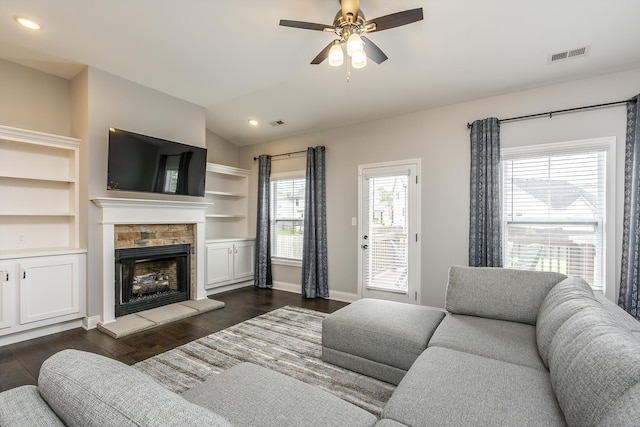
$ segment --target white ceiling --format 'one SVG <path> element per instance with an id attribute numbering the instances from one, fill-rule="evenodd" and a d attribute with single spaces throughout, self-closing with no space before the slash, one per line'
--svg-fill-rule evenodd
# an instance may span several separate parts
<path id="1" fill-rule="evenodd" d="M 0 0 L 0 57 L 70 79 L 86 64 L 206 108 L 207 128 L 239 146 L 426 109 L 559 82 L 640 67 L 640 0 L 540 0 L 532 1 L 496 0 L 361 0 L 360 7 L 368 19 L 416 7 L 424 8 L 424 21 L 368 35 L 390 58 L 380 66 L 370 61 L 365 69 L 352 71 L 351 82 L 346 82 L 346 67 L 308 64 L 335 36 L 331 33 L 279 27 L 279 18 L 330 24 L 340 7 L 338 0 L 239 0 Z M 549 65 L 548 54 L 589 45 L 589 55 Z M 13 21 L 16 15 L 31 17 L 44 26 L 39 33 L 23 29 Z M 258 128 L 249 127 L 247 120 L 254 117 L 262 123 Z M 282 119 L 285 125 L 274 128 L 268 122 Z"/>

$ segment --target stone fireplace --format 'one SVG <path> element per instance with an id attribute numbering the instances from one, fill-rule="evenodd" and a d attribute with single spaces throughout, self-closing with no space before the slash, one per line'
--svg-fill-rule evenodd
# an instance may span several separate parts
<path id="1" fill-rule="evenodd" d="M 106 198 L 91 199 L 100 209 L 101 242 L 97 245 L 102 257 L 102 311 L 100 324 L 112 323 L 119 316 L 174 302 L 173 298 L 197 300 L 206 298 L 205 281 L 205 209 L 210 204 L 199 202 Z M 122 282 L 124 277 L 132 288 L 123 290 Z M 179 275 L 188 276 L 180 283 L 176 282 Z M 175 250 L 180 253 L 166 255 Z"/>

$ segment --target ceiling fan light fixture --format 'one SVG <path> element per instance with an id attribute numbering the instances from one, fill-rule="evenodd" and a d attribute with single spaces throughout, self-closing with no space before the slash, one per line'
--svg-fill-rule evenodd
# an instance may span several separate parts
<path id="1" fill-rule="evenodd" d="M 355 53 L 351 58 L 352 61 L 351 64 L 354 69 L 359 69 L 364 68 L 367 64 L 367 57 L 364 51 L 360 51 L 362 52 Z"/>
<path id="2" fill-rule="evenodd" d="M 341 66 L 344 61 L 344 54 L 342 49 L 340 45 L 340 41 L 336 40 L 331 48 L 329 52 L 328 59 L 330 66 Z"/>
<path id="3" fill-rule="evenodd" d="M 352 57 L 357 54 L 364 53 L 364 44 L 359 34 L 355 32 L 349 36 L 347 43 L 347 54 Z"/>

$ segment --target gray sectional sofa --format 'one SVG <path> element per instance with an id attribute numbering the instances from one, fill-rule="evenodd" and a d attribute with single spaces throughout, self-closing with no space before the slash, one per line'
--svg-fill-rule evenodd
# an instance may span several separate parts
<path id="1" fill-rule="evenodd" d="M 640 422 L 640 323 L 603 297 L 595 295 L 583 280 L 556 274 L 503 269 L 451 267 L 445 310 L 374 300 L 360 300 L 328 316 L 323 323 L 323 359 L 398 385 L 380 419 L 322 390 L 270 370 L 244 362 L 179 395 L 171 393 L 135 369 L 106 357 L 67 349 L 44 361 L 37 386 L 24 386 L 0 393 L 0 425 L 5 426 L 228 426 L 428 426 L 485 426 L 566 425 L 639 426 Z"/>
<path id="2" fill-rule="evenodd" d="M 412 316 L 406 318 L 409 308 L 402 304 L 373 300 L 360 300 L 330 315 L 323 323 L 323 358 L 332 363 L 399 384 L 384 409 L 381 425 L 442 426 L 561 426 L 640 426 L 640 323 L 602 296 L 595 295 L 584 280 L 555 273 L 489 268 L 454 267 L 450 269 L 445 305 L 446 313 L 434 329 L 430 330 L 436 310 L 410 308 Z M 360 342 L 376 343 L 370 346 L 386 349 L 376 352 L 363 351 Z M 411 365 L 397 382 L 388 378 L 389 373 L 404 372 L 407 364 Z M 410 345 L 397 345 L 397 334 L 405 334 Z M 421 325 L 422 335 L 415 336 L 412 325 Z M 415 351 L 420 342 L 425 344 L 421 351 Z M 406 359 L 414 354 L 412 363 Z"/>

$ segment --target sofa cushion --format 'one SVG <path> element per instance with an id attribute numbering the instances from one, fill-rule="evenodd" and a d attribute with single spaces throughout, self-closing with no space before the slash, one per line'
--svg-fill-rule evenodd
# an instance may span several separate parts
<path id="1" fill-rule="evenodd" d="M 640 384 L 635 384 L 623 394 L 607 412 L 599 422 L 599 426 L 603 427 L 640 426 Z"/>
<path id="2" fill-rule="evenodd" d="M 640 339 L 640 322 L 619 306 L 615 304 L 603 295 L 599 293 L 594 293 L 595 299 L 602 304 L 602 306 L 617 324 L 622 327 L 633 333 L 636 338 Z"/>
<path id="3" fill-rule="evenodd" d="M 55 427 L 57 426 L 64 427 L 64 425 L 49 406 L 43 399 L 40 394 L 37 387 L 32 385 L 27 385 L 5 391 L 0 394 L 0 426 L 7 427 L 23 427 L 27 426 L 34 427 Z"/>
<path id="4" fill-rule="evenodd" d="M 451 266 L 449 273 L 449 279 L 446 294 L 445 309 L 452 313 L 525 323 L 535 325 L 539 308 L 548 291 L 567 276 L 559 273 L 531 271 L 497 268 Z"/>
<path id="5" fill-rule="evenodd" d="M 373 426 L 377 420 L 372 414 L 337 397 L 321 389 L 271 370 L 249 363 L 241 363 L 219 374 L 212 375 L 202 383 L 184 392 L 182 396 L 186 399 L 222 415 L 234 425 L 268 427 L 293 426 Z"/>
<path id="6" fill-rule="evenodd" d="M 42 396 L 67 426 L 149 426 L 153 425 L 174 426 L 230 426 L 225 419 L 204 408 L 189 402 L 178 395 L 167 390 L 142 373 L 120 362 L 95 354 L 72 350 L 64 350 L 52 356 L 42 364 L 38 380 L 39 389 Z"/>
<path id="7" fill-rule="evenodd" d="M 596 425 L 609 416 L 610 408 L 625 406 L 625 394 L 640 382 L 640 342 L 628 331 L 618 326 L 603 308 L 595 307 L 577 312 L 561 326 L 552 341 L 549 352 L 549 366 L 552 384 L 560 405 L 569 424 L 584 426 Z"/>
<path id="8" fill-rule="evenodd" d="M 513 426 L 532 425 L 547 426 L 564 425 L 564 419 L 553 393 L 547 372 L 471 354 L 439 347 L 429 347 L 416 361 L 397 388 L 384 409 L 383 417 L 412 426 Z"/>
<path id="9" fill-rule="evenodd" d="M 333 313 L 322 321 L 322 347 L 332 349 L 407 371 L 417 357 L 424 351 L 431 336 L 445 314 L 442 310 L 416 305 L 373 299 L 361 299 Z"/>
<path id="10" fill-rule="evenodd" d="M 538 350 L 543 363 L 548 367 L 549 348 L 554 337 L 560 327 L 565 321 L 578 312 L 582 310 L 588 310 L 601 305 L 595 300 L 593 292 L 587 282 L 580 278 L 576 277 L 570 277 L 562 281 L 552 288 L 543 301 L 538 312 L 536 328 L 536 335 Z"/>
<path id="11" fill-rule="evenodd" d="M 536 338 L 536 328 L 531 325 L 521 323 L 467 316 L 450 314 L 442 321 L 429 342 L 429 347 L 442 347 L 474 354 L 547 371 L 537 351 Z"/>

